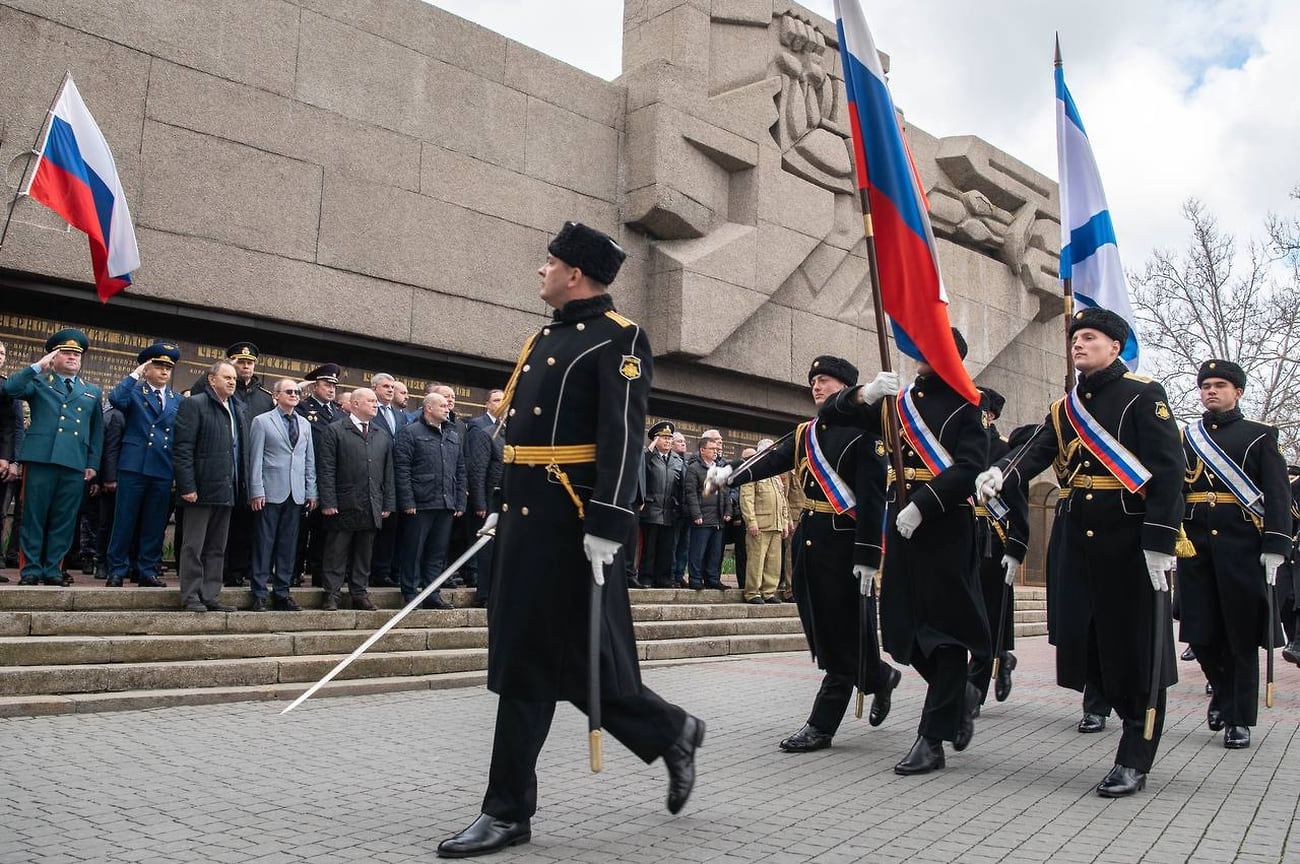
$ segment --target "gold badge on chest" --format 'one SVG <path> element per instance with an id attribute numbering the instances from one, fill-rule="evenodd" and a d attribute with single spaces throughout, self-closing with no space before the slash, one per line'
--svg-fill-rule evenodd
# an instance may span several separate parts
<path id="1" fill-rule="evenodd" d="M 1162 401 L 1156 403 L 1155 413 L 1159 420 L 1167 420 L 1171 418 L 1171 412 L 1166 403 Z"/>

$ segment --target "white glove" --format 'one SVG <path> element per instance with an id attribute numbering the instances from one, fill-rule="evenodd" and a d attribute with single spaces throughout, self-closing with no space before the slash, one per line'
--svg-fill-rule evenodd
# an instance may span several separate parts
<path id="1" fill-rule="evenodd" d="M 921 524 L 923 517 L 921 513 L 914 503 L 909 503 L 899 514 L 896 521 L 896 525 L 898 532 L 903 539 L 910 539 L 915 531 Z"/>
<path id="2" fill-rule="evenodd" d="M 1005 572 L 1004 580 L 1006 585 L 1013 586 L 1015 582 L 1021 563 L 1010 555 L 1004 554 L 1001 562 Z"/>
<path id="3" fill-rule="evenodd" d="M 710 466 L 707 471 L 704 487 L 704 494 L 709 495 L 715 490 L 727 487 L 729 478 L 733 472 L 732 467 L 728 464 Z"/>
<path id="4" fill-rule="evenodd" d="M 583 549 L 586 556 L 593 564 L 608 565 L 613 563 L 616 554 L 621 547 L 621 543 L 590 534 L 583 534 Z"/>
<path id="5" fill-rule="evenodd" d="M 852 571 L 854 576 L 858 581 L 859 585 L 860 594 L 866 596 L 869 592 L 869 588 L 873 581 L 877 572 L 876 568 L 871 568 L 865 565 L 853 565 Z"/>
<path id="6" fill-rule="evenodd" d="M 1274 553 L 1262 553 L 1260 557 L 1260 563 L 1264 569 L 1267 584 L 1271 586 L 1275 585 L 1277 576 L 1277 571 L 1284 562 L 1284 556 Z"/>
<path id="7" fill-rule="evenodd" d="M 975 492 L 979 503 L 985 503 L 991 498 L 997 495 L 1002 490 L 1004 482 L 1004 475 L 1000 468 L 993 466 L 979 474 L 975 481 Z"/>
<path id="8" fill-rule="evenodd" d="M 888 396 L 896 396 L 900 391 L 900 380 L 897 373 L 890 371 L 883 371 L 878 373 L 870 383 L 857 389 L 852 399 L 859 404 L 873 404 Z"/>
<path id="9" fill-rule="evenodd" d="M 1156 552 L 1144 549 L 1144 555 L 1148 572 L 1154 591 L 1163 592 L 1169 590 L 1166 573 L 1174 567 L 1176 562 L 1176 556 Z"/>

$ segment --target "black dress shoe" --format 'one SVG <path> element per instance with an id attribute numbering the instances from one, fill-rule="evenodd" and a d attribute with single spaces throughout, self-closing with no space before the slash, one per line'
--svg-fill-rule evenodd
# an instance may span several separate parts
<path id="1" fill-rule="evenodd" d="M 830 747 L 834 736 L 806 723 L 801 729 L 780 742 L 779 749 L 788 752 L 810 752 Z"/>
<path id="2" fill-rule="evenodd" d="M 1017 660 L 1013 653 L 1007 652 L 999 668 L 999 672 L 994 687 L 994 693 L 996 701 L 1001 702 L 1005 701 L 1008 697 L 1012 687 L 1011 673 L 1016 668 Z"/>
<path id="3" fill-rule="evenodd" d="M 1292 640 L 1287 645 L 1282 648 L 1281 653 L 1283 659 L 1300 667 L 1300 640 Z"/>
<path id="4" fill-rule="evenodd" d="M 437 856 L 444 858 L 462 858 L 489 854 L 511 846 L 528 843 L 531 838 L 530 821 L 512 822 L 501 820 L 484 813 L 465 829 L 440 843 L 437 849 Z"/>
<path id="5" fill-rule="evenodd" d="M 60 580 L 42 580 L 43 584 L 55 585 L 59 585 L 63 587 L 68 587 L 74 584 L 75 580 L 71 573 L 64 571 Z"/>
<path id="6" fill-rule="evenodd" d="M 919 735 L 913 746 L 905 758 L 894 767 L 894 772 L 899 775 L 908 776 L 928 773 L 945 767 L 945 758 L 942 740 Z"/>
<path id="7" fill-rule="evenodd" d="M 726 587 L 722 582 L 718 581 L 719 582 L 706 582 L 703 587 L 709 589 L 720 590 L 724 591 L 728 589 Z"/>
<path id="8" fill-rule="evenodd" d="M 1251 737 L 1249 727 L 1230 725 L 1224 729 L 1224 746 L 1228 749 L 1244 749 L 1250 746 Z"/>
<path id="9" fill-rule="evenodd" d="M 351 608 L 368 611 L 376 611 L 377 607 L 367 594 L 355 595 L 350 593 Z"/>
<path id="10" fill-rule="evenodd" d="M 973 737 L 974 729 L 974 720 L 979 715 L 980 699 L 980 691 L 973 685 L 966 683 L 964 710 L 959 724 L 959 728 L 953 742 L 953 749 L 959 752 L 966 749 Z"/>
<path id="11" fill-rule="evenodd" d="M 267 608 L 267 599 L 263 597 L 255 597 L 252 602 L 249 611 L 254 612 L 264 612 Z"/>
<path id="12" fill-rule="evenodd" d="M 370 582 L 370 586 L 376 588 L 383 588 L 398 587 L 397 583 L 388 577 L 376 577 L 372 575 Z"/>
<path id="13" fill-rule="evenodd" d="M 1108 798 L 1115 798 L 1129 796 L 1144 788 L 1147 775 L 1129 767 L 1115 764 L 1111 770 L 1099 784 L 1096 790 L 1098 796 Z"/>
<path id="14" fill-rule="evenodd" d="M 331 595 L 326 595 L 323 599 L 321 607 L 322 611 L 339 611 L 338 597 Z"/>
<path id="15" fill-rule="evenodd" d="M 94 554 L 84 554 L 80 556 L 80 570 L 83 575 L 94 575 L 96 571 Z"/>
<path id="16" fill-rule="evenodd" d="M 39 584 L 39 580 L 35 577 L 21 577 L 19 581 L 19 586 L 35 586 Z"/>
<path id="17" fill-rule="evenodd" d="M 107 580 L 107 570 L 105 565 L 101 564 L 97 566 L 94 577 L 97 580 Z"/>
<path id="18" fill-rule="evenodd" d="M 190 603 L 185 606 L 185 611 L 197 613 L 205 613 L 209 611 L 207 606 L 201 602 L 193 602 L 195 603 Z"/>
<path id="19" fill-rule="evenodd" d="M 207 610 L 211 612 L 234 612 L 238 609 L 234 606 L 217 602 L 215 603 L 205 603 Z"/>
<path id="20" fill-rule="evenodd" d="M 695 752 L 702 744 L 705 734 L 705 722 L 688 714 L 677 739 L 662 755 L 669 774 L 669 786 L 667 798 L 667 809 L 672 814 L 679 813 L 688 800 L 695 782 Z"/>
<path id="21" fill-rule="evenodd" d="M 137 587 L 159 588 L 163 588 L 167 587 L 165 582 L 160 579 L 153 577 L 142 577 L 136 581 Z"/>
<path id="22" fill-rule="evenodd" d="M 869 723 L 872 727 L 881 725 L 888 716 L 892 703 L 892 693 L 901 681 L 901 671 L 891 667 L 891 674 L 883 689 L 873 695 L 868 717 Z"/>
<path id="23" fill-rule="evenodd" d="M 1225 724 L 1220 711 L 1218 708 L 1212 706 L 1207 709 L 1207 725 L 1210 730 L 1216 732 L 1224 729 Z"/>
<path id="24" fill-rule="evenodd" d="M 421 608 L 427 609 L 444 610 L 450 610 L 456 607 L 442 598 L 439 591 L 436 591 L 421 603 Z"/>
<path id="25" fill-rule="evenodd" d="M 768 604 L 778 605 L 784 602 L 778 597 L 774 595 L 773 596 L 767 597 L 764 602 Z"/>
<path id="26" fill-rule="evenodd" d="M 753 605 L 765 605 L 766 601 L 760 596 L 756 596 L 744 602 Z"/>
<path id="27" fill-rule="evenodd" d="M 105 583 L 105 587 L 123 587 L 123 579 L 120 577 L 107 577 Z"/>
<path id="28" fill-rule="evenodd" d="M 281 597 L 277 595 L 273 595 L 270 599 L 270 608 L 275 611 L 290 611 L 292 612 L 301 611 L 301 607 L 290 596 Z"/>
<path id="29" fill-rule="evenodd" d="M 1103 731 L 1106 726 L 1106 718 L 1101 715 L 1089 713 L 1085 713 L 1079 722 L 1076 730 L 1081 733 L 1095 733 Z"/>
<path id="30" fill-rule="evenodd" d="M 1190 645 L 1180 653 L 1180 659 L 1184 661 L 1195 661 L 1196 656 L 1193 648 Z"/>
<path id="31" fill-rule="evenodd" d="M 0 583 L 6 583 L 10 582 L 10 580 L 7 576 L 0 575 Z"/>

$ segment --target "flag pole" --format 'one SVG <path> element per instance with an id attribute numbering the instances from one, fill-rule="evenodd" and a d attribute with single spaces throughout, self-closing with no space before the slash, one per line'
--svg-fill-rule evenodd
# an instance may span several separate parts
<path id="1" fill-rule="evenodd" d="M 1072 354 L 1072 341 L 1069 330 L 1073 319 L 1074 305 L 1074 300 L 1072 288 L 1072 278 L 1068 276 L 1062 279 L 1065 335 L 1065 357 L 1066 367 L 1064 383 L 1064 391 L 1068 394 L 1074 389 L 1076 377 Z M 1054 67 L 1060 69 L 1063 65 L 1059 41 L 1059 32 L 1055 37 L 1055 48 Z M 1060 216 L 1063 221 L 1068 217 L 1063 212 Z"/>
<path id="2" fill-rule="evenodd" d="M 35 176 L 52 124 L 55 108 L 71 78 L 71 71 L 65 71 L 65 75 L 51 103 L 41 128 L 29 153 L 37 157 L 25 169 L 14 195 L 9 204 L 3 226 L 0 226 L 0 249 L 2 249 L 19 199 L 29 194 L 30 186 Z"/>
<path id="3" fill-rule="evenodd" d="M 859 196 L 863 215 L 864 237 L 866 241 L 870 277 L 881 367 L 882 372 L 893 372 L 889 351 L 887 326 L 879 277 L 878 260 L 869 197 L 866 188 L 859 188 Z M 898 432 L 899 425 L 897 397 L 886 397 L 883 430 L 891 455 L 891 464 L 895 473 L 896 485 L 896 499 L 900 508 L 907 504 L 907 490 L 905 482 L 901 444 Z M 866 177 L 867 165 L 859 165 L 858 170 Z"/>

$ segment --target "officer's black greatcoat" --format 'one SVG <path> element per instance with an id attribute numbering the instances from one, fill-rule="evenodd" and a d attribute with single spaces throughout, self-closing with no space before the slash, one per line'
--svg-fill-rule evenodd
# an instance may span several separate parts
<path id="1" fill-rule="evenodd" d="M 969 502 L 977 475 L 987 464 L 988 438 L 980 409 L 963 398 L 935 374 L 917 377 L 912 399 L 922 417 L 955 462 L 931 481 L 903 478 L 909 503 L 915 503 L 924 519 L 909 541 L 897 533 L 897 488 L 891 484 L 888 494 L 888 529 L 881 601 L 883 647 L 899 662 L 911 664 L 915 647 L 927 655 L 940 646 L 961 646 L 975 658 L 987 659 L 991 654 L 989 631 L 977 574 L 974 514 Z M 830 423 L 859 425 L 880 436 L 884 404 L 853 405 L 846 390 L 824 404 L 820 418 Z M 911 446 L 903 446 L 904 472 L 927 468 Z"/>
<path id="2" fill-rule="evenodd" d="M 1184 462 L 1177 426 L 1169 410 L 1164 389 L 1157 383 L 1129 373 L 1121 360 L 1080 380 L 1076 388 L 1096 421 L 1139 459 L 1152 475 L 1140 493 L 1073 486 L 1058 508 L 1049 557 L 1052 563 L 1053 595 L 1052 638 L 1057 647 L 1057 677 L 1059 685 L 1082 691 L 1089 678 L 1090 658 L 1106 698 L 1125 719 L 1140 719 L 1147 706 L 1151 676 L 1155 593 L 1149 579 L 1143 549 L 1173 555 L 1181 515 Z M 1055 402 L 1041 428 L 1016 455 L 1001 460 L 1005 472 L 1004 495 L 1008 500 L 1025 494 L 1028 481 L 1061 458 L 1057 474 L 1080 481 L 1085 477 L 1112 478 L 1106 467 L 1082 445 L 1064 413 L 1063 400 Z M 1160 684 L 1163 689 L 1177 682 L 1171 621 L 1165 618 Z M 1028 542 L 1027 506 L 1012 505 L 1013 537 Z M 1012 458 L 1020 459 L 1014 469 L 1005 468 Z"/>
<path id="3" fill-rule="evenodd" d="M 1180 639 L 1194 645 L 1226 642 L 1236 655 L 1253 655 L 1266 644 L 1267 586 L 1259 559 L 1262 551 L 1287 556 L 1291 548 L 1291 497 L 1284 461 L 1277 444 L 1277 429 L 1242 417 L 1237 409 L 1228 412 L 1204 414 L 1204 428 L 1211 439 L 1236 463 L 1264 494 L 1264 519 L 1261 532 L 1225 485 L 1198 457 L 1190 444 L 1184 441 L 1188 468 L 1186 493 L 1215 493 L 1215 503 L 1186 503 L 1183 524 L 1197 556 L 1178 561 L 1178 588 L 1181 606 Z"/>
<path id="4" fill-rule="evenodd" d="M 819 667 L 829 673 L 855 677 L 858 671 L 860 616 L 859 585 L 852 572 L 857 563 L 878 570 L 881 562 L 881 530 L 884 502 L 884 468 L 874 451 L 875 439 L 860 430 L 817 423 L 817 443 L 835 472 L 851 486 L 857 498 L 856 517 L 803 509 L 793 539 L 792 588 L 809 648 Z M 794 470 L 795 478 L 810 504 L 829 505 L 828 498 L 809 469 L 803 426 L 767 450 L 749 467 L 731 475 L 729 482 L 733 487 Z"/>
<path id="5" fill-rule="evenodd" d="M 507 412 L 505 432 L 508 455 L 512 447 L 596 445 L 596 461 L 561 466 L 584 505 L 584 519 L 562 484 L 543 464 L 507 463 L 503 475 L 502 503 L 493 566 L 493 602 L 490 609 L 488 687 L 503 697 L 536 702 L 586 701 L 588 615 L 592 573 L 581 544 L 584 532 L 625 544 L 637 521 L 633 508 L 652 370 L 652 351 L 641 327 L 616 313 L 609 294 L 568 302 L 534 338 L 523 360 Z M 627 591 L 624 548 L 606 570 L 601 655 L 601 699 L 638 695 L 642 691 Z"/>

